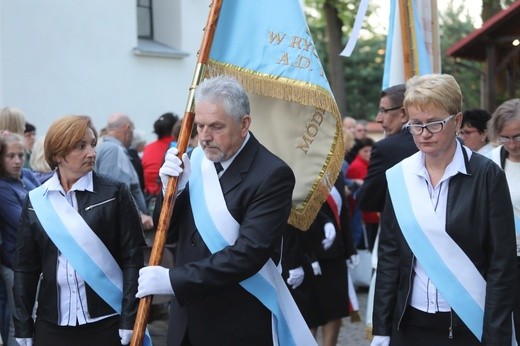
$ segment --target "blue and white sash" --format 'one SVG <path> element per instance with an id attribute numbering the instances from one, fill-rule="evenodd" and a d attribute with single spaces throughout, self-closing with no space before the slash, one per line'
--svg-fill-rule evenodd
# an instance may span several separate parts
<path id="1" fill-rule="evenodd" d="M 216 171 L 213 163 L 205 158 L 203 151 L 198 147 L 193 150 L 191 157 L 192 172 L 189 179 L 190 199 L 196 226 L 209 250 L 213 253 L 217 252 L 227 246 L 233 245 L 238 237 L 240 225 L 233 217 L 227 208 Z M 317 344 L 276 267 L 270 258 L 258 273 L 239 283 L 243 288 L 262 302 L 273 313 L 273 343 L 280 346 L 292 345 L 296 346 L 317 345 Z"/>
<path id="2" fill-rule="evenodd" d="M 413 169 L 413 156 L 386 171 L 388 187 L 397 220 L 404 236 L 413 253 L 435 285 L 449 304 L 478 339 L 482 339 L 486 286 L 486 282 L 473 263 L 457 244 L 447 233 L 437 217 L 431 203 L 423 203 L 430 200 L 423 180 L 417 175 L 410 173 Z"/>
<path id="3" fill-rule="evenodd" d="M 93 290 L 120 315 L 122 310 L 123 288 L 123 272 L 107 248 L 75 209 L 71 206 L 63 195 L 50 191 L 46 194 L 47 186 L 43 185 L 29 192 L 29 197 L 35 212 L 44 230 L 63 256 L 67 259 L 74 269 Z M 151 345 L 151 340 L 147 330 L 144 345 Z"/>

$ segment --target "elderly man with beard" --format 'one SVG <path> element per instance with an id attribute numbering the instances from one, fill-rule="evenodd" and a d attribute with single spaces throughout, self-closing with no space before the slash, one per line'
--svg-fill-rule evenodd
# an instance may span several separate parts
<path id="1" fill-rule="evenodd" d="M 243 87 L 233 78 L 226 75 L 204 80 L 197 88 L 195 95 L 195 124 L 199 137 L 199 146 L 188 155 L 184 154 L 181 162 L 174 147 L 169 150 L 160 171 L 164 193 L 169 176 L 178 176 L 178 195 L 173 211 L 170 234 L 176 243 L 175 268 L 169 269 L 158 266 L 144 267 L 140 274 L 137 298 L 153 294 L 174 294 L 170 307 L 170 320 L 167 345 L 208 345 L 212 344 L 243 345 L 249 344 L 260 345 L 286 344 L 309 345 L 316 344 L 277 269 L 275 263 L 279 263 L 282 238 L 290 211 L 295 178 L 290 167 L 260 144 L 249 129 L 252 120 L 248 97 Z M 157 218 L 162 201 L 160 197 L 155 212 Z M 292 310 L 285 310 L 284 306 L 292 306 Z"/>

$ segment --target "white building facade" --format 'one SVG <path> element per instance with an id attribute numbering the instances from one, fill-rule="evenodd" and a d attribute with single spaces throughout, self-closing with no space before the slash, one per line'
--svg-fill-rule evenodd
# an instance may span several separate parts
<path id="1" fill-rule="evenodd" d="M 28 121 L 36 126 L 38 136 L 43 135 L 52 121 L 58 117 L 69 114 L 82 114 L 91 116 L 98 130 L 105 126 L 108 116 L 115 112 L 125 112 L 134 122 L 136 128 L 145 131 L 149 141 L 155 139 L 153 133 L 153 123 L 162 113 L 171 111 L 182 117 L 185 110 L 189 87 L 192 80 L 204 27 L 209 11 L 210 0 L 0 0 L 0 107 L 15 106 L 24 111 Z"/>

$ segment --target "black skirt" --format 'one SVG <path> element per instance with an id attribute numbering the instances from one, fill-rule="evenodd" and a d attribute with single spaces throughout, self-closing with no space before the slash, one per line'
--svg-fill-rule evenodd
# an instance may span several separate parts
<path id="1" fill-rule="evenodd" d="M 307 322 L 310 328 L 319 327 L 331 321 L 343 318 L 349 315 L 348 300 L 347 271 L 346 260 L 341 258 L 336 259 L 318 260 L 321 268 L 322 275 L 315 276 L 312 285 L 309 307 L 310 312 Z"/>
<path id="2" fill-rule="evenodd" d="M 37 319 L 35 325 L 34 346 L 54 346 L 58 345 L 63 346 L 90 346 L 94 345 L 121 346 L 121 340 L 119 336 L 119 316 L 114 316 L 92 323 L 88 323 L 83 325 L 71 326 L 60 326 L 41 319 Z"/>

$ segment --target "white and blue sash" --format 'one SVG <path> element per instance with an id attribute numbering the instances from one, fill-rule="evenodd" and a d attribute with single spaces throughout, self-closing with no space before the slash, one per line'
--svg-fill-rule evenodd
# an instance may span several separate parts
<path id="1" fill-rule="evenodd" d="M 197 147 L 192 151 L 191 160 L 192 171 L 189 182 L 190 197 L 195 223 L 197 228 L 209 250 L 213 253 L 217 252 L 226 247 L 234 244 L 239 234 L 240 225 L 233 217 L 227 208 L 216 171 L 213 163 L 206 158 L 201 148 Z M 273 313 L 273 340 L 276 345 L 286 346 L 291 345 L 297 346 L 316 345 L 316 342 L 309 329 L 273 261 L 270 258 L 258 273 L 241 282 L 240 285 L 264 304 Z"/>
<path id="2" fill-rule="evenodd" d="M 396 217 L 403 235 L 413 253 L 435 285 L 449 304 L 477 338 L 481 341 L 483 330 L 484 311 L 486 290 L 486 282 L 473 263 L 459 246 L 447 233 L 444 226 L 439 222 L 431 203 L 423 203 L 430 200 L 423 181 L 417 174 L 412 174 L 414 161 L 412 156 L 386 171 L 389 192 L 391 197 Z"/>
<path id="3" fill-rule="evenodd" d="M 122 271 L 115 260 L 106 247 L 79 214 L 60 193 L 45 193 L 47 186 L 42 186 L 29 192 L 30 199 L 39 220 L 51 240 L 79 274 L 99 296 L 103 298 L 116 312 L 121 313 L 123 281 Z"/>
<path id="4" fill-rule="evenodd" d="M 68 202 L 64 196 L 59 193 L 46 192 L 47 186 L 43 185 L 29 192 L 29 197 L 35 212 L 46 233 L 61 253 L 68 261 L 74 269 L 93 290 L 120 315 L 122 311 L 123 287 L 123 272 L 109 251 L 104 244 L 80 215 Z M 147 330 L 144 345 L 151 345 L 151 339 Z"/>

